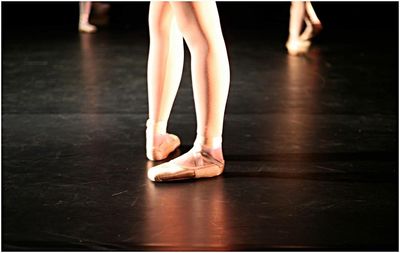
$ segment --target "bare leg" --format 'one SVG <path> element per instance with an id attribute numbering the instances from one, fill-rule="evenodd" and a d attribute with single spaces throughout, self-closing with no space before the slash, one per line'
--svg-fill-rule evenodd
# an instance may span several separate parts
<path id="1" fill-rule="evenodd" d="M 290 9 L 290 13 L 289 32 L 289 40 L 298 40 L 302 29 L 304 17 L 305 17 L 305 2 L 301 1 L 292 1 Z"/>
<path id="2" fill-rule="evenodd" d="M 321 23 L 310 1 L 307 1 L 306 4 L 306 12 L 307 16 L 311 22 L 311 23 L 316 24 Z"/>
<path id="3" fill-rule="evenodd" d="M 290 10 L 289 33 L 289 37 L 286 46 L 288 50 L 289 54 L 295 55 L 307 52 L 310 45 L 309 41 L 304 41 L 300 39 L 300 35 L 303 25 L 303 21 L 305 17 L 305 7 L 306 5 L 304 1 L 292 1 L 291 4 Z"/>
<path id="4" fill-rule="evenodd" d="M 206 2 L 175 2 L 171 3 L 173 7 L 179 27 L 182 32 L 191 54 L 192 58 L 192 73 L 193 87 L 196 111 L 197 125 L 197 134 L 196 145 L 220 150 L 215 154 L 219 160 L 223 160 L 221 146 L 224 115 L 230 80 L 230 75 L 228 57 L 220 25 L 219 16 L 215 2 L 208 1 Z"/>
<path id="5" fill-rule="evenodd" d="M 148 177 L 154 181 L 164 181 L 190 178 L 213 177 L 222 173 L 224 165 L 222 150 L 222 135 L 224 115 L 230 80 L 230 75 L 228 57 L 220 25 L 218 13 L 215 2 L 208 1 L 198 2 L 170 2 L 179 27 L 190 51 L 192 60 L 191 64 L 197 123 L 197 136 L 193 149 L 187 153 L 165 164 L 151 168 L 148 173 Z"/>
<path id="6" fill-rule="evenodd" d="M 307 1 L 305 7 L 306 5 L 305 11 L 306 9 L 305 15 L 305 19 L 306 27 L 303 33 L 301 34 L 300 39 L 303 40 L 309 40 L 316 36 L 322 29 L 322 25 L 314 10 L 310 1 Z"/>
<path id="7" fill-rule="evenodd" d="M 83 2 L 79 2 L 80 12 L 79 27 L 79 31 L 91 33 L 96 31 L 97 29 L 97 28 L 89 23 L 89 20 L 91 8 L 91 3 L 90 1 L 87 1 Z"/>
<path id="8" fill-rule="evenodd" d="M 169 2 L 151 2 L 150 6 L 149 15 L 150 45 L 148 63 L 148 76 L 147 74 L 148 83 L 149 119 L 147 123 L 147 155 L 150 160 L 158 160 L 163 159 L 179 145 L 179 139 L 175 136 L 166 134 L 166 129 L 171 110 L 180 82 L 182 73 L 184 53 L 183 46 L 183 38 L 177 27 Z M 159 150 L 161 154 L 153 156 L 150 149 L 164 144 L 165 151 Z"/>

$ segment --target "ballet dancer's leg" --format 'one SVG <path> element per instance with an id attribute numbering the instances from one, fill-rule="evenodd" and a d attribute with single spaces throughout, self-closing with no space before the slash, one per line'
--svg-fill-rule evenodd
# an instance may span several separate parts
<path id="1" fill-rule="evenodd" d="M 316 36 L 322 29 L 322 25 L 317 15 L 316 14 L 314 9 L 310 1 L 307 1 L 305 5 L 305 19 L 306 27 L 300 37 L 301 40 L 309 40 Z"/>
<path id="2" fill-rule="evenodd" d="M 195 102 L 197 125 L 197 136 L 193 148 L 187 153 L 167 163 L 151 168 L 148 173 L 148 177 L 154 181 L 164 181 L 217 176 L 223 172 L 224 162 L 222 151 L 222 135 L 224 114 L 229 87 L 230 77 L 228 57 L 220 25 L 219 16 L 215 2 L 208 1 L 198 2 L 171 2 L 177 22 L 190 51 L 192 60 L 191 62 L 193 87 Z"/>
<path id="3" fill-rule="evenodd" d="M 290 55 L 295 55 L 306 53 L 310 45 L 310 41 L 305 41 L 300 39 L 300 35 L 302 28 L 305 15 L 305 1 L 292 1 L 291 4 L 290 10 L 289 33 L 289 37 L 286 46 Z"/>
<path id="4" fill-rule="evenodd" d="M 321 23 L 310 1 L 307 1 L 306 4 L 306 14 L 309 19 L 311 22 L 311 23 L 315 24 L 319 23 L 319 24 Z"/>
<path id="5" fill-rule="evenodd" d="M 216 158 L 223 160 L 221 146 L 224 115 L 230 80 L 230 75 L 228 58 L 224 40 L 221 29 L 217 7 L 215 2 L 208 1 L 206 2 L 176 2 L 172 3 L 178 23 L 189 49 L 192 57 L 191 66 L 196 113 L 197 125 L 197 132 L 196 147 L 217 148 L 221 151 Z"/>
<path id="6" fill-rule="evenodd" d="M 90 13 L 91 9 L 91 3 L 90 1 L 87 1 L 83 2 L 79 2 L 80 15 L 79 22 L 79 31 L 82 32 L 92 33 L 96 31 L 97 30 L 96 26 L 91 25 L 89 22 Z"/>
<path id="7" fill-rule="evenodd" d="M 149 160 L 160 160 L 164 159 L 181 144 L 177 136 L 166 133 L 167 124 L 171 110 L 180 82 L 182 73 L 184 53 L 182 36 L 176 24 L 171 5 L 167 2 L 151 2 L 149 13 L 150 47 L 148 61 L 148 86 L 149 118 L 147 122 L 146 137 L 146 153 Z"/>

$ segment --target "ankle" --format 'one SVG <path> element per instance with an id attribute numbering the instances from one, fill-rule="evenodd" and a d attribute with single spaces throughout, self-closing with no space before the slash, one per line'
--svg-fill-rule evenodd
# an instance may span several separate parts
<path id="1" fill-rule="evenodd" d="M 287 42 L 293 43 L 299 41 L 300 39 L 300 35 L 296 33 L 297 34 L 289 34 L 289 36 Z"/>
<path id="2" fill-rule="evenodd" d="M 206 137 L 199 135 L 197 135 L 194 145 L 193 150 L 198 152 L 199 151 L 203 151 L 209 154 L 216 159 L 220 161 L 224 160 L 223 156 L 222 147 L 222 138 L 221 136 L 213 137 L 206 138 Z"/>
<path id="3" fill-rule="evenodd" d="M 166 134 L 167 122 L 168 121 L 157 121 L 150 119 L 148 119 L 146 123 L 146 133 L 150 135 L 162 135 Z"/>
<path id="4" fill-rule="evenodd" d="M 222 152 L 222 147 L 213 148 L 209 148 L 205 146 L 203 146 L 202 149 L 203 152 L 205 152 L 210 155 L 217 160 L 221 162 L 225 161 L 224 160 L 223 151 Z"/>
<path id="5" fill-rule="evenodd" d="M 150 119 L 148 119 L 146 123 L 146 143 L 148 147 L 152 147 L 160 145 L 164 139 L 164 137 L 166 134 L 166 128 L 167 122 L 165 121 L 157 121 Z"/>

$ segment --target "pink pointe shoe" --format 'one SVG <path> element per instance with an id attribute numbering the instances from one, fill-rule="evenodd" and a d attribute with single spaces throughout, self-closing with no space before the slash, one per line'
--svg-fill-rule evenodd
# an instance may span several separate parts
<path id="1" fill-rule="evenodd" d="M 159 145 L 155 146 L 149 143 L 147 143 L 146 148 L 146 155 L 149 160 L 154 161 L 163 160 L 168 157 L 169 154 L 173 152 L 176 148 L 180 146 L 181 143 L 179 138 L 175 135 L 166 133 L 163 137 L 164 137 L 162 141 Z"/>
<path id="2" fill-rule="evenodd" d="M 160 182 L 182 180 L 215 177 L 223 173 L 224 167 L 224 161 L 220 161 L 214 158 L 206 152 L 202 151 L 194 151 L 192 150 L 187 153 L 181 156 L 166 163 L 150 168 L 147 175 L 151 181 Z"/>
<path id="3" fill-rule="evenodd" d="M 286 47 L 288 51 L 289 54 L 294 56 L 301 55 L 307 53 L 310 47 L 311 43 L 310 41 L 299 40 L 299 39 L 297 40 L 290 40 L 286 43 Z"/>
<path id="4" fill-rule="evenodd" d="M 79 22 L 79 31 L 85 33 L 93 33 L 97 31 L 97 30 L 96 26 L 92 25 L 87 22 Z"/>

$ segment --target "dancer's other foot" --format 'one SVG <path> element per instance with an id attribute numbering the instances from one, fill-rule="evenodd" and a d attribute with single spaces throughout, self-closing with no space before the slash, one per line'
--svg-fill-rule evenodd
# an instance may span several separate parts
<path id="1" fill-rule="evenodd" d="M 97 27 L 87 22 L 79 22 L 79 30 L 80 32 L 89 33 L 93 33 L 97 31 Z"/>
<path id="2" fill-rule="evenodd" d="M 169 154 L 173 152 L 176 148 L 180 146 L 181 143 L 179 138 L 175 135 L 166 133 L 166 134 L 159 135 L 155 136 L 152 139 L 147 133 L 146 144 L 146 155 L 149 160 L 153 161 L 157 161 L 162 160 L 168 157 Z"/>
<path id="3" fill-rule="evenodd" d="M 298 39 L 296 40 L 288 40 L 286 44 L 286 47 L 290 55 L 299 55 L 307 53 L 308 50 L 311 44 L 310 41 L 306 41 Z"/>
<path id="4" fill-rule="evenodd" d="M 321 23 L 319 22 L 313 23 L 309 22 L 306 27 L 302 34 L 300 35 L 299 39 L 305 41 L 310 40 L 315 37 L 315 36 L 321 32 L 322 28 L 323 28 Z"/>
<path id="5" fill-rule="evenodd" d="M 167 125 L 167 121 L 154 121 L 149 119 L 146 123 L 146 155 L 149 160 L 154 161 L 162 160 L 168 157 L 168 155 L 174 151 L 181 143 L 179 139 L 176 135 L 170 134 L 166 132 Z"/>
<path id="6" fill-rule="evenodd" d="M 223 173 L 224 167 L 224 160 L 219 160 L 212 156 L 213 153 L 216 153 L 215 150 L 196 150 L 196 148 L 192 148 L 190 151 L 183 155 L 166 163 L 153 167 L 148 170 L 148 178 L 152 181 L 160 182 L 180 180 L 194 179 L 215 177 Z"/>

